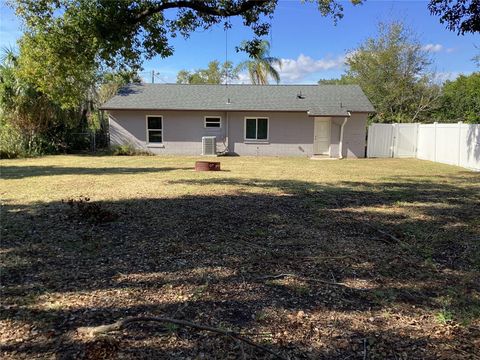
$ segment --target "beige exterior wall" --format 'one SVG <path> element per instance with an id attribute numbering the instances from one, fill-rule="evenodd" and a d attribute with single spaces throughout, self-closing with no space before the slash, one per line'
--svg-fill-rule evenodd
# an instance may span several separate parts
<path id="1" fill-rule="evenodd" d="M 347 122 L 344 128 L 343 151 L 343 157 L 352 158 L 365 158 L 366 134 L 366 130 L 368 114 L 364 113 L 352 113 Z M 342 124 L 345 118 L 332 118 L 331 133 L 331 157 L 339 157 L 339 144 L 341 124 Z"/>
<path id="2" fill-rule="evenodd" d="M 201 146 L 201 136 L 217 136 L 217 152 L 224 152 L 228 140 L 230 153 L 239 155 L 278 156 L 313 156 L 314 119 L 301 112 L 235 112 L 195 111 L 143 111 L 135 110 L 129 111 L 109 111 L 110 135 L 111 145 L 131 144 L 138 148 L 147 149 L 156 154 L 171 154 L 200 155 L 202 151 Z M 367 114 L 354 113 L 345 126 L 343 152 L 345 157 L 364 157 L 366 124 Z M 260 142 L 245 141 L 245 117 L 269 117 L 268 141 Z M 163 144 L 149 146 L 146 142 L 146 115 L 163 115 Z M 340 128 L 343 118 L 332 118 L 330 151 L 332 157 L 338 157 L 338 147 Z M 222 128 L 204 128 L 204 116 L 222 116 Z"/>
<path id="3" fill-rule="evenodd" d="M 144 149 L 152 152 L 156 154 L 171 154 L 200 155 L 202 152 L 202 136 L 216 136 L 217 140 L 217 151 L 221 152 L 225 150 L 225 134 L 226 124 L 224 112 L 170 111 L 122 111 L 109 111 L 109 121 L 110 141 L 111 145 L 131 144 L 138 148 Z M 146 119 L 146 115 L 161 115 L 163 118 L 162 129 L 163 143 L 161 146 L 154 144 L 148 145 L 146 141 L 147 136 Z M 222 120 L 221 128 L 204 128 L 204 116 L 221 116 Z"/>
<path id="4" fill-rule="evenodd" d="M 313 129 L 314 123 L 313 118 L 308 117 L 306 113 L 288 112 L 229 112 L 229 133 L 230 137 L 229 142 L 231 152 L 240 155 L 267 156 L 313 156 Z M 269 119 L 268 126 L 268 141 L 257 142 L 245 140 L 245 117 L 266 117 Z"/>

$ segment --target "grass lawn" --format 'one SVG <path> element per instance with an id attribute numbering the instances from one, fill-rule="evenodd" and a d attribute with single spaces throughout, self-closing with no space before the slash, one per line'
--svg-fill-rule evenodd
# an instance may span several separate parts
<path id="1" fill-rule="evenodd" d="M 232 338 L 178 326 L 136 322 L 123 330 L 94 337 L 76 329 L 111 323 L 128 316 L 165 316 L 242 332 L 256 342 L 291 359 L 455 359 L 480 358 L 480 174 L 455 167 L 410 159 L 318 161 L 304 159 L 231 157 L 221 158 L 223 172 L 192 172 L 194 157 L 131 157 L 52 156 L 34 159 L 1 161 L 1 275 L 0 358 L 169 359 L 225 359 L 246 358 L 272 358 L 260 349 L 240 344 Z"/>

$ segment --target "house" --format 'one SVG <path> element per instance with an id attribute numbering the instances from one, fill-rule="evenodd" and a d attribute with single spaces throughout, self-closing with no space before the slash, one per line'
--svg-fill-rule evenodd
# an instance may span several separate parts
<path id="1" fill-rule="evenodd" d="M 336 158 L 365 157 L 366 125 L 368 114 L 374 112 L 373 107 L 358 85 L 192 85 L 170 84 L 131 84 L 121 89 L 118 94 L 101 107 L 108 112 L 111 145 L 131 144 L 140 149 L 146 149 L 156 154 L 170 154 L 197 155 L 206 154 L 205 145 L 208 139 L 217 140 L 210 144 L 217 154 L 284 156 L 311 156 L 316 155 Z"/>

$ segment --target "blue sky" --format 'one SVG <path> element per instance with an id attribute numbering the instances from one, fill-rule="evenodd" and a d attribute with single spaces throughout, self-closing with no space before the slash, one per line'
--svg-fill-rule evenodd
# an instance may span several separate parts
<path id="1" fill-rule="evenodd" d="M 434 68 L 442 79 L 453 78 L 462 73 L 466 74 L 479 70 L 471 60 L 479 50 L 474 47 L 480 45 L 480 36 L 470 34 L 458 37 L 454 32 L 446 30 L 436 17 L 429 14 L 426 1 L 383 1 L 367 0 L 364 5 L 354 7 L 347 2 L 343 3 L 345 10 L 345 17 L 335 26 L 331 18 L 323 18 L 312 4 L 301 4 L 300 0 L 280 0 L 272 22 L 271 43 L 271 54 L 282 59 L 284 63 L 281 74 L 283 83 L 315 83 L 318 79 L 339 77 L 343 72 L 343 60 L 346 53 L 354 48 L 367 37 L 375 34 L 377 23 L 383 21 L 402 20 L 415 31 L 420 41 L 430 52 L 434 61 Z M 216 59 L 225 61 L 226 38 L 224 29 L 220 25 L 210 30 L 196 32 L 188 39 L 176 38 L 171 40 L 176 52 L 172 57 L 164 59 L 158 57 L 144 63 L 145 72 L 154 70 L 158 73 L 156 82 L 174 82 L 178 71 L 183 68 L 189 70 L 205 67 L 210 60 Z M 0 46 L 13 45 L 21 35 L 21 24 L 11 9 L 2 1 L 0 8 Z M 246 58 L 245 54 L 235 52 L 235 48 L 242 40 L 251 38 L 252 34 L 248 28 L 243 27 L 239 19 L 232 19 L 233 28 L 228 31 L 227 53 L 228 59 L 238 63 Z M 145 73 L 146 80 L 151 78 Z"/>

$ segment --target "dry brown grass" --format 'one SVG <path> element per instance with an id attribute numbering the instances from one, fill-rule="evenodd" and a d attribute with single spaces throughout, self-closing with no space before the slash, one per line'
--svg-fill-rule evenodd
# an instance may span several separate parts
<path id="1" fill-rule="evenodd" d="M 2 305 L 0 316 L 0 357 L 5 358 L 237 358 L 241 352 L 237 341 L 175 326 L 133 325 L 127 330 L 92 340 L 82 337 L 75 329 L 114 322 L 122 317 L 139 315 L 168 316 L 248 333 L 253 339 L 291 358 L 305 359 L 336 358 L 471 358 L 480 357 L 480 175 L 459 168 L 415 160 L 368 160 L 318 161 L 288 158 L 221 158 L 223 171 L 218 173 L 194 173 L 192 169 L 195 157 L 116 157 L 54 156 L 35 159 L 1 161 L 2 217 L 1 221 Z M 265 354 L 245 346 L 247 358 L 268 358 Z M 261 277 L 282 273 L 297 275 L 275 279 Z M 400 240 L 395 241 L 375 229 L 387 232 Z M 79 198 L 89 198 L 85 205 L 76 205 Z M 343 282 L 346 286 L 329 285 L 324 282 Z"/>

